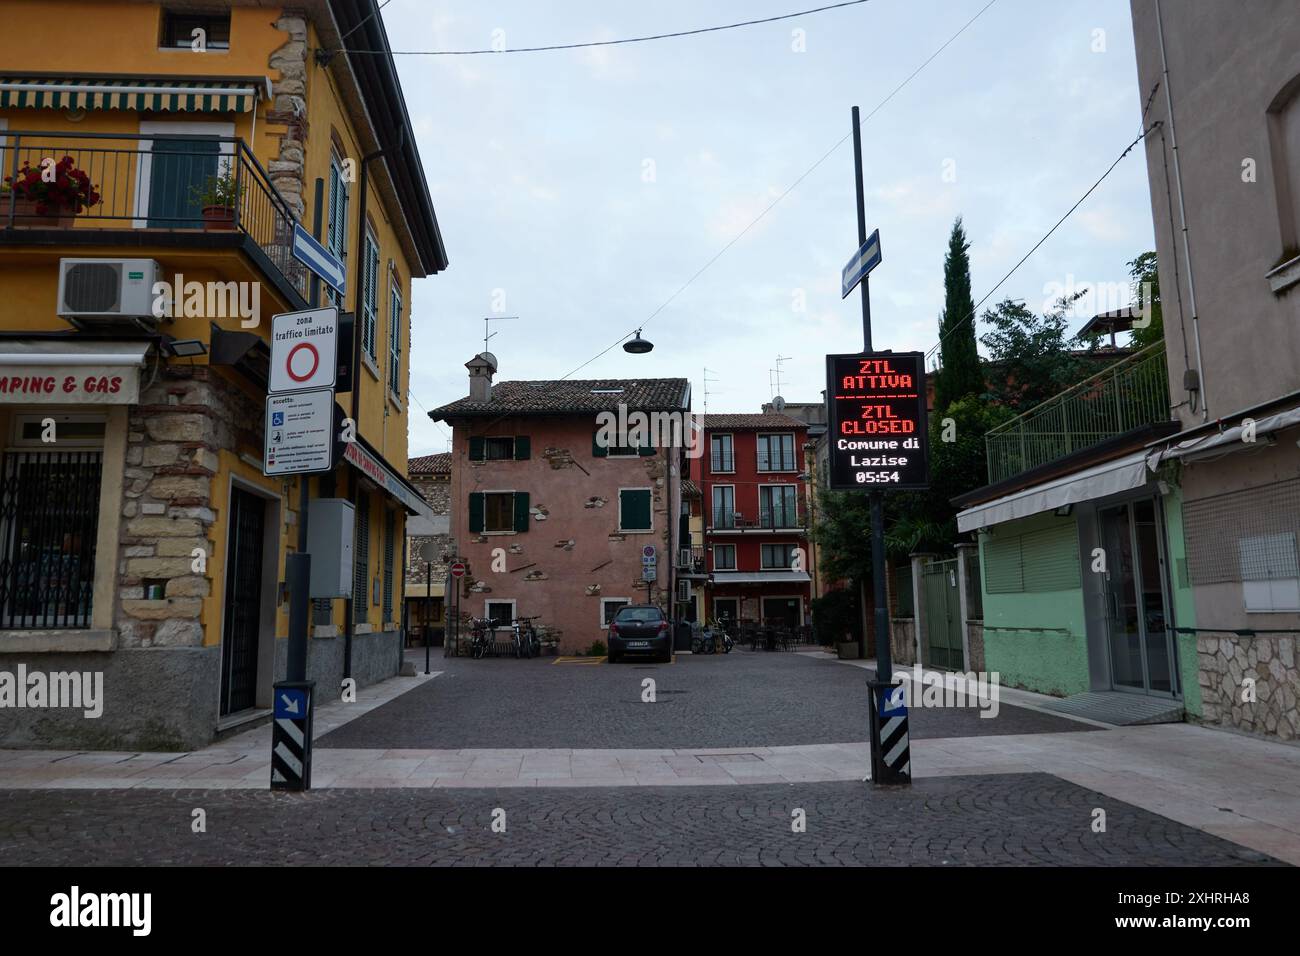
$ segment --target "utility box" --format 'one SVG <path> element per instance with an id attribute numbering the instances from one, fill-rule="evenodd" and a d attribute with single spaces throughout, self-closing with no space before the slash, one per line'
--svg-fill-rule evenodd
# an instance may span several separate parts
<path id="1" fill-rule="evenodd" d="M 353 562 L 355 509 L 352 503 L 344 499 L 310 499 L 308 507 L 308 551 L 311 556 L 310 598 L 351 598 L 353 591 Z"/>

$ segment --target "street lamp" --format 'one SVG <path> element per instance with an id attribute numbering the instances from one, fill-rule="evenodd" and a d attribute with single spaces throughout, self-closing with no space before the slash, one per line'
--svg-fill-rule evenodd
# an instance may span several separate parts
<path id="1" fill-rule="evenodd" d="M 641 337 L 641 329 L 637 329 L 634 338 L 624 343 L 623 347 L 626 352 L 636 354 L 642 354 L 650 352 L 653 348 L 653 344 L 649 341 Z"/>

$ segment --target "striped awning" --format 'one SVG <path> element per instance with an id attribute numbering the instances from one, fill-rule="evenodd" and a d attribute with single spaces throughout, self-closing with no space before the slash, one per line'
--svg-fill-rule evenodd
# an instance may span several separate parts
<path id="1" fill-rule="evenodd" d="M 196 112 L 248 112 L 253 110 L 259 96 L 265 92 L 266 81 L 260 78 L 227 80 L 183 80 L 167 78 L 87 78 L 15 77 L 0 77 L 0 108 L 22 108 Z"/>

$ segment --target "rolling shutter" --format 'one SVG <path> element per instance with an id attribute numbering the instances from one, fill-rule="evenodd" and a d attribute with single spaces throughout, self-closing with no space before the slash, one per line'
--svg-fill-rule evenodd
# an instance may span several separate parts
<path id="1" fill-rule="evenodd" d="M 469 533 L 482 534 L 484 528 L 485 495 L 479 492 L 470 494 L 468 502 L 469 528 Z"/>
<path id="2" fill-rule="evenodd" d="M 528 492 L 514 492 L 514 530 L 518 533 L 529 532 L 530 512 L 530 497 Z"/>
<path id="3" fill-rule="evenodd" d="M 1021 535 L 1021 557 L 1025 591 L 1034 592 L 1069 590 L 1080 586 L 1079 557 L 1075 527 L 1073 521 L 1057 526 Z"/>

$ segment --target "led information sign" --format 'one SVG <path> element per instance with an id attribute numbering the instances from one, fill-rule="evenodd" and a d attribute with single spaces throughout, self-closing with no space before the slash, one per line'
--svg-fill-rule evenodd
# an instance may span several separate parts
<path id="1" fill-rule="evenodd" d="M 827 356 L 827 393 L 829 409 L 829 487 L 834 490 L 915 490 L 929 487 L 924 355 L 919 352 L 881 352 Z"/>

